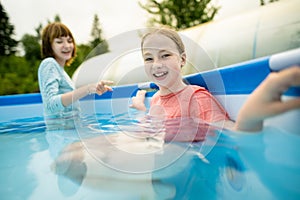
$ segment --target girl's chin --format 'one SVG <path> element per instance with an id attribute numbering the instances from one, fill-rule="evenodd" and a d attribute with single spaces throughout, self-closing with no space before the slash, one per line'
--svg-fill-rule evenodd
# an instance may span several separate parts
<path id="1" fill-rule="evenodd" d="M 62 56 L 60 56 L 59 59 L 62 60 L 66 61 L 71 59 L 71 56 L 66 55 L 68 56 L 64 55 Z"/>
<path id="2" fill-rule="evenodd" d="M 67 55 L 69 56 L 65 56 L 66 61 L 67 60 L 71 59 L 71 55 Z"/>
<path id="3" fill-rule="evenodd" d="M 154 76 L 152 77 L 153 81 L 160 83 L 166 82 L 167 76 L 157 77 Z"/>
<path id="4" fill-rule="evenodd" d="M 66 53 L 61 55 L 63 56 L 62 57 L 66 59 L 70 59 L 72 55 L 71 53 Z"/>
<path id="5" fill-rule="evenodd" d="M 165 87 L 168 85 L 165 81 L 161 81 L 161 80 L 154 79 L 153 82 L 160 86 Z"/>

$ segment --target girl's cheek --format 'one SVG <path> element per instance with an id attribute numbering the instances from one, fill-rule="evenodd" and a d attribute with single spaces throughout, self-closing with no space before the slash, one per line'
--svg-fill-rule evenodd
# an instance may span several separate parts
<path id="1" fill-rule="evenodd" d="M 145 63 L 144 68 L 146 72 L 151 70 L 151 65 L 150 64 L 146 64 Z"/>

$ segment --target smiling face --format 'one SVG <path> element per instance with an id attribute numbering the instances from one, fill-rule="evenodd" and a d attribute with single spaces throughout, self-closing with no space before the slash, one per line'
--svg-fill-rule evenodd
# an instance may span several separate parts
<path id="1" fill-rule="evenodd" d="M 161 91 L 168 90 L 171 92 L 176 92 L 181 89 L 184 85 L 182 81 L 181 71 L 181 67 L 185 64 L 186 60 L 186 56 L 184 52 L 180 53 L 177 45 L 172 39 L 167 36 L 160 33 L 149 34 L 143 41 L 142 46 L 143 57 L 145 66 L 145 71 L 151 81 L 155 82 L 159 86 Z"/>
<path id="2" fill-rule="evenodd" d="M 60 65 L 63 66 L 67 63 L 66 62 L 72 58 L 74 47 L 73 39 L 69 36 L 64 37 L 63 35 L 63 37 L 55 38 L 54 39 L 52 43 L 52 47 L 54 55 L 55 58 Z"/>
<path id="3" fill-rule="evenodd" d="M 63 66 L 65 65 L 68 66 L 71 64 L 74 59 L 76 55 L 76 46 L 75 41 L 71 32 L 65 25 L 59 22 L 53 22 L 55 23 L 48 24 L 45 28 L 42 33 L 42 57 L 44 58 L 51 57 L 55 58 L 60 65 Z"/>

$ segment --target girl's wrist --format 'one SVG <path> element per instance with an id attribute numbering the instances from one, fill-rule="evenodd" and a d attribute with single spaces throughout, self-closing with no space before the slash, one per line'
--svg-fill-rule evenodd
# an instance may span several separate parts
<path id="1" fill-rule="evenodd" d="M 238 119 L 235 124 L 235 128 L 233 129 L 240 131 L 254 132 L 261 131 L 263 127 L 263 120 L 258 120 L 260 119 L 254 120 L 242 120 Z"/>
<path id="2" fill-rule="evenodd" d="M 88 84 L 87 87 L 87 95 L 91 95 L 92 93 L 90 89 L 90 84 Z"/>

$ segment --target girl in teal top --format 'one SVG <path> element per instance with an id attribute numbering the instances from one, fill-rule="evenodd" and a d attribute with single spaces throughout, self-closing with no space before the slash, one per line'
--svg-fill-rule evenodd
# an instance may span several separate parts
<path id="1" fill-rule="evenodd" d="M 99 96 L 107 91 L 112 91 L 112 88 L 107 85 L 113 83 L 110 81 L 101 81 L 98 83 L 94 83 L 83 86 L 79 88 L 75 88 L 73 82 L 64 69 L 65 66 L 69 66 L 72 62 L 76 54 L 76 46 L 75 41 L 71 32 L 64 24 L 57 22 L 48 25 L 42 32 L 42 56 L 44 59 L 39 66 L 38 75 L 40 91 L 42 96 L 45 120 L 48 130 L 66 129 L 70 129 L 74 128 L 74 121 L 79 115 L 79 111 L 78 100 L 90 94 L 97 93 Z"/>

